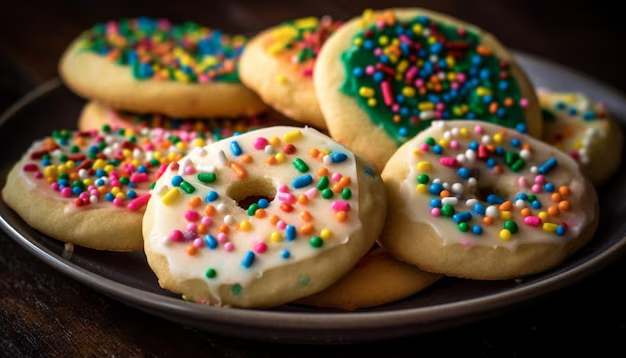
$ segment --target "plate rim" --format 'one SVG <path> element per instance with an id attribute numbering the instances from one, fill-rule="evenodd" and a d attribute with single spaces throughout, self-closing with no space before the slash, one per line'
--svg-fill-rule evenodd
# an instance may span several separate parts
<path id="1" fill-rule="evenodd" d="M 56 254 L 26 234 L 21 233 L 9 224 L 6 218 L 0 214 L 0 225 L 6 233 L 29 252 L 64 274 L 100 292 L 139 307 L 160 311 L 183 318 L 216 322 L 232 325 L 244 325 L 249 328 L 260 328 L 267 327 L 287 329 L 298 329 L 304 332 L 321 329 L 334 331 L 351 330 L 383 329 L 417 324 L 426 322 L 445 321 L 469 315 L 477 315 L 492 312 L 540 297 L 584 279 L 612 263 L 626 252 L 626 222 L 617 230 L 621 238 L 600 253 L 570 269 L 539 280 L 522 287 L 514 287 L 505 291 L 475 298 L 430 306 L 389 310 L 376 312 L 366 312 L 360 311 L 328 313 L 269 311 L 253 309 L 226 308 L 200 305 L 177 298 L 161 295 L 129 286 L 99 275 L 77 265 Z M 0 128 L 14 115 L 32 102 L 52 91 L 63 86 L 62 81 L 57 77 L 43 83 L 18 100 L 0 115 Z M 621 91 L 588 75 L 547 59 L 520 51 L 514 50 L 515 55 L 536 62 L 541 62 L 553 67 L 557 67 L 568 74 L 586 79 L 604 90 L 623 97 Z M 2 201 L 7 210 L 11 209 Z"/>

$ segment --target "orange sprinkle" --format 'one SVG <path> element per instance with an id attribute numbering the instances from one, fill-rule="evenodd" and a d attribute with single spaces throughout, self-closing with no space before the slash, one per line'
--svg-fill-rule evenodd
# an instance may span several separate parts
<path id="1" fill-rule="evenodd" d="M 286 202 L 282 202 L 280 206 L 281 211 L 285 212 L 289 212 L 293 211 L 293 206 L 290 204 Z"/>
<path id="2" fill-rule="evenodd" d="M 337 183 L 333 185 L 332 190 L 333 192 L 337 194 L 341 192 L 343 189 L 343 188 L 340 183 Z"/>
<path id="3" fill-rule="evenodd" d="M 562 200 L 564 201 L 559 202 L 558 207 L 561 211 L 569 211 L 571 207 L 569 202 L 566 200 Z"/>
<path id="4" fill-rule="evenodd" d="M 393 116 L 393 120 L 395 123 L 399 123 L 401 121 L 401 117 L 399 115 L 395 115 Z"/>
<path id="5" fill-rule="evenodd" d="M 567 186 L 560 186 L 559 189 L 559 194 L 560 192 L 561 196 L 566 197 L 572 194 L 569 187 Z"/>
<path id="6" fill-rule="evenodd" d="M 215 214 L 216 210 L 214 206 L 212 205 L 207 205 L 207 206 L 204 211 L 206 215 L 211 216 L 213 216 Z"/>
<path id="7" fill-rule="evenodd" d="M 529 144 L 523 144 L 522 147 L 522 149 L 529 150 L 529 151 L 533 149 L 532 148 Z"/>
<path id="8" fill-rule="evenodd" d="M 484 56 L 490 56 L 492 53 L 491 49 L 483 45 L 480 45 L 476 47 L 476 52 L 481 55 Z"/>
<path id="9" fill-rule="evenodd" d="M 52 150 L 58 148 L 58 146 L 54 140 L 55 139 L 49 138 L 47 139 L 46 139 L 43 145 L 45 149 L 50 150 Z"/>
<path id="10" fill-rule="evenodd" d="M 560 212 L 558 207 L 556 206 L 550 206 L 547 211 L 550 216 L 559 216 Z"/>
<path id="11" fill-rule="evenodd" d="M 443 198 L 448 197 L 450 196 L 450 192 L 447 190 L 442 190 L 440 194 L 440 197 Z"/>
<path id="12" fill-rule="evenodd" d="M 308 211 L 303 211 L 300 215 L 300 217 L 303 221 L 308 222 L 309 222 L 314 218 L 311 215 Z"/>
<path id="13" fill-rule="evenodd" d="M 276 225 L 280 219 L 279 218 L 278 216 L 274 215 L 273 214 L 270 218 L 270 222 L 272 225 Z"/>
<path id="14" fill-rule="evenodd" d="M 421 95 L 425 95 L 427 92 L 427 88 L 425 87 L 421 87 L 419 88 L 419 92 Z"/>
<path id="15" fill-rule="evenodd" d="M 498 175 L 503 173 L 503 169 L 502 166 L 498 165 L 497 165 L 492 169 L 493 173 Z"/>
<path id="16" fill-rule="evenodd" d="M 323 167 L 319 169 L 317 173 L 320 177 L 325 176 L 327 176 L 329 173 L 328 169 L 325 167 Z"/>
<path id="17" fill-rule="evenodd" d="M 226 224 L 222 224 L 219 228 L 219 232 L 226 234 L 229 232 L 229 228 Z"/>
<path id="18" fill-rule="evenodd" d="M 208 232 L 208 227 L 206 225 L 202 224 L 201 224 L 197 226 L 197 232 L 200 234 L 207 234 Z"/>
<path id="19" fill-rule="evenodd" d="M 499 210 L 504 211 L 511 211 L 513 207 L 512 203 L 509 201 L 505 201 L 504 203 L 500 204 L 499 209 Z"/>
<path id="20" fill-rule="evenodd" d="M 306 195 L 303 194 L 298 197 L 298 203 L 301 205 L 307 205 L 309 199 L 308 198 Z"/>
<path id="21" fill-rule="evenodd" d="M 436 83 L 433 88 L 435 92 L 441 92 L 443 89 L 440 83 Z"/>
<path id="22" fill-rule="evenodd" d="M 70 173 L 69 177 L 71 180 L 72 181 L 78 180 L 79 179 L 78 174 L 77 172 L 73 172 L 71 173 Z"/>
<path id="23" fill-rule="evenodd" d="M 81 147 L 85 145 L 86 143 L 85 139 L 83 138 L 85 137 L 77 137 L 75 141 L 75 143 L 77 146 L 81 146 Z"/>
<path id="24" fill-rule="evenodd" d="M 496 148 L 496 146 L 492 144 L 490 144 L 485 147 L 489 150 L 488 151 L 492 153 L 495 152 Z"/>
<path id="25" fill-rule="evenodd" d="M 260 208 L 255 211 L 255 217 L 258 218 L 262 218 L 266 217 L 267 214 L 265 210 L 261 208 Z"/>
<path id="26" fill-rule="evenodd" d="M 525 208 L 521 210 L 521 215 L 524 217 L 531 216 L 532 214 L 532 213 L 531 209 L 527 208 Z"/>
<path id="27" fill-rule="evenodd" d="M 484 217 L 483 220 L 484 224 L 488 225 L 492 225 L 493 223 L 493 218 L 491 217 Z"/>
<path id="28" fill-rule="evenodd" d="M 319 150 L 314 148 L 313 148 L 309 150 L 309 154 L 312 158 L 316 158 L 319 154 Z"/>
<path id="29" fill-rule="evenodd" d="M 231 162 L 229 165 L 229 166 L 231 169 L 239 179 L 244 179 L 247 177 L 247 173 L 246 171 L 239 163 L 235 162 Z"/>
<path id="30" fill-rule="evenodd" d="M 491 113 L 496 113 L 498 109 L 498 105 L 497 102 L 492 102 L 489 107 L 490 114 Z"/>
<path id="31" fill-rule="evenodd" d="M 265 163 L 269 165 L 275 165 L 277 162 L 276 158 L 274 156 L 270 156 L 270 157 L 266 159 Z"/>
<path id="32" fill-rule="evenodd" d="M 340 211 L 335 214 L 335 215 L 338 222 L 345 222 L 347 219 L 347 213 L 344 211 Z"/>
<path id="33" fill-rule="evenodd" d="M 514 103 L 512 98 L 509 97 L 504 100 L 504 105 L 507 107 L 511 107 Z"/>
<path id="34" fill-rule="evenodd" d="M 188 205 L 193 208 L 195 208 L 199 206 L 202 202 L 201 198 L 196 196 L 189 200 Z"/>
<path id="35" fill-rule="evenodd" d="M 98 188 L 98 192 L 99 190 L 100 194 L 106 194 L 108 191 L 106 186 L 101 186 L 99 187 Z"/>
<path id="36" fill-rule="evenodd" d="M 556 203 L 560 202 L 561 200 L 561 195 L 558 193 L 554 193 L 552 194 L 551 195 L 551 201 L 552 201 Z"/>
<path id="37" fill-rule="evenodd" d="M 188 255 L 192 256 L 196 254 L 197 250 L 197 248 L 192 244 L 191 244 L 187 247 L 186 251 Z"/>
<path id="38" fill-rule="evenodd" d="M 351 180 L 350 176 L 343 176 L 340 180 L 339 182 L 344 188 L 350 186 L 351 182 Z"/>
<path id="39" fill-rule="evenodd" d="M 49 184 L 51 184 L 57 181 L 53 178 L 51 177 L 49 178 L 47 178 L 48 185 Z"/>
<path id="40" fill-rule="evenodd" d="M 300 227 L 300 233 L 304 235 L 309 235 L 313 233 L 314 231 L 314 227 L 313 225 L 309 223 L 310 224 L 306 224 Z"/>
<path id="41" fill-rule="evenodd" d="M 253 160 L 253 158 L 248 154 L 244 154 L 246 155 L 243 155 L 241 159 L 243 163 L 248 164 L 252 162 Z"/>

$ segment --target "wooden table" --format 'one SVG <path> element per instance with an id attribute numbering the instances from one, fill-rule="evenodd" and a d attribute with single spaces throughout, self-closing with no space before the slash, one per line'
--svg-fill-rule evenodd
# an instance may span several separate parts
<path id="1" fill-rule="evenodd" d="M 522 309 L 488 321 L 438 333 L 387 342 L 335 347 L 306 347 L 255 342 L 209 335 L 145 314 L 106 297 L 62 275 L 39 261 L 1 233 L 0 238 L 0 356 L 113 356 L 117 357 L 140 356 L 314 357 L 325 356 L 411 356 L 432 351 L 444 356 L 485 357 L 534 356 L 540 353 L 581 353 L 587 350 L 597 356 L 621 346 L 626 334 L 626 295 L 621 288 L 626 262 L 618 262 L 590 279 Z M 509 47 L 547 58 L 600 79 L 623 92 L 626 71 L 622 68 L 624 29 L 618 4 L 607 0 L 571 1 L 563 5 L 551 5 L 544 1 L 454 1 L 450 0 L 410 1 L 263 1 L 180 1 L 160 4 L 155 1 L 126 1 L 77 0 L 63 3 L 48 1 L 33 2 L 21 1 L 0 4 L 0 111 L 37 84 L 56 76 L 57 60 L 67 44 L 82 30 L 99 21 L 140 15 L 168 17 L 174 21 L 191 20 L 231 32 L 250 33 L 295 17 L 327 14 L 346 19 L 360 13 L 363 8 L 418 5 L 453 15 L 474 23 L 498 36 Z"/>

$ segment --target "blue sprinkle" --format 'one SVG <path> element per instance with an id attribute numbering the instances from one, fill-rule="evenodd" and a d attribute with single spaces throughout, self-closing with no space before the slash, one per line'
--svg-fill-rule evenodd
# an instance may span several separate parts
<path id="1" fill-rule="evenodd" d="M 373 169 L 369 168 L 366 168 L 364 171 L 366 174 L 372 177 L 374 177 L 375 174 Z"/>
<path id="2" fill-rule="evenodd" d="M 470 147 L 468 148 L 474 151 L 478 150 L 479 144 L 479 143 L 474 141 L 470 143 L 468 147 Z"/>
<path id="3" fill-rule="evenodd" d="M 468 168 L 462 167 L 458 169 L 458 174 L 461 178 L 466 179 L 468 179 L 470 174 L 470 172 Z"/>
<path id="4" fill-rule="evenodd" d="M 293 180 L 292 182 L 292 186 L 297 189 L 308 186 L 309 185 L 313 182 L 313 178 L 310 174 L 306 174 Z"/>
<path id="5" fill-rule="evenodd" d="M 557 109 L 562 110 L 566 108 L 566 106 L 564 102 L 558 101 L 560 102 L 557 102 L 555 106 L 556 106 Z"/>
<path id="6" fill-rule="evenodd" d="M 384 64 L 389 64 L 390 61 L 389 60 L 388 56 L 384 55 L 381 55 L 379 58 L 380 62 L 382 62 Z"/>
<path id="7" fill-rule="evenodd" d="M 230 144 L 230 148 L 231 152 L 234 156 L 238 156 L 242 154 L 242 151 L 237 141 L 232 141 Z"/>
<path id="8" fill-rule="evenodd" d="M 217 192 L 216 191 L 212 191 L 208 193 L 205 198 L 205 202 L 212 202 L 218 199 L 219 196 Z"/>
<path id="9" fill-rule="evenodd" d="M 496 204 L 500 204 L 504 203 L 505 200 L 497 195 L 495 194 L 489 194 L 487 197 L 487 202 L 491 205 Z"/>
<path id="10" fill-rule="evenodd" d="M 286 233 L 285 231 L 287 241 L 291 241 L 295 240 L 296 236 L 296 227 L 292 225 L 288 225 L 286 228 Z"/>
<path id="11" fill-rule="evenodd" d="M 255 256 L 254 252 L 250 251 L 248 251 L 242 261 L 242 265 L 244 268 L 248 268 L 251 267 L 254 262 L 255 258 Z"/>
<path id="12" fill-rule="evenodd" d="M 382 72 L 378 71 L 376 72 L 375 72 L 373 76 L 373 80 L 376 82 L 382 82 L 382 81 L 384 78 L 384 74 Z"/>
<path id="13" fill-rule="evenodd" d="M 398 94 L 396 97 L 396 101 L 399 103 L 403 103 L 405 101 L 405 97 L 401 94 Z M 407 108 L 405 107 L 404 107 L 402 108 Z M 408 108 L 407 109 L 408 111 Z"/>
<path id="14" fill-rule="evenodd" d="M 79 195 L 82 191 L 82 189 L 80 187 L 76 186 L 72 188 L 72 192 L 76 195 Z"/>
<path id="15" fill-rule="evenodd" d="M 140 173 L 147 173 L 147 171 L 148 171 L 146 166 L 144 165 L 140 165 L 138 168 L 137 172 Z"/>
<path id="16" fill-rule="evenodd" d="M 501 107 L 497 109 L 496 114 L 498 117 L 503 118 L 504 118 L 506 114 L 506 110 L 503 108 Z"/>
<path id="17" fill-rule="evenodd" d="M 509 85 L 507 81 L 500 81 L 498 85 L 499 89 L 503 91 L 507 90 Z"/>
<path id="18" fill-rule="evenodd" d="M 111 193 L 107 193 L 105 196 L 105 199 L 108 201 L 113 201 L 115 199 L 115 195 Z"/>
<path id="19" fill-rule="evenodd" d="M 473 206 L 472 210 L 475 214 L 480 215 L 485 215 L 486 211 L 486 208 L 483 204 L 479 203 L 478 203 Z"/>
<path id="20" fill-rule="evenodd" d="M 441 208 L 442 204 L 441 200 L 439 199 L 432 199 L 430 202 L 430 207 L 433 208 Z"/>
<path id="21" fill-rule="evenodd" d="M 440 145 L 437 145 L 433 146 L 433 152 L 438 155 L 442 154 L 443 153 L 443 149 Z"/>
<path id="22" fill-rule="evenodd" d="M 60 186 L 65 186 L 65 187 L 69 186 L 69 181 L 65 179 L 61 179 L 57 181 Z"/>
<path id="23" fill-rule="evenodd" d="M 400 115 L 403 116 L 408 116 L 409 112 L 409 108 L 405 107 L 402 107 L 399 112 Z"/>
<path id="24" fill-rule="evenodd" d="M 50 166 L 51 164 L 51 160 L 47 158 L 46 158 L 42 160 L 42 166 L 45 167 Z"/>
<path id="25" fill-rule="evenodd" d="M 454 222 L 458 224 L 458 223 L 465 222 L 471 220 L 472 216 L 471 213 L 466 211 L 467 212 L 463 212 L 459 213 L 453 215 L 453 218 Z"/>
<path id="26" fill-rule="evenodd" d="M 430 185 L 429 190 L 433 195 L 439 195 L 443 189 L 444 189 L 442 184 L 438 183 L 434 183 Z"/>
<path id="27" fill-rule="evenodd" d="M 361 67 L 355 67 L 353 70 L 353 74 L 355 77 L 359 77 L 363 76 L 364 72 L 363 68 Z"/>
<path id="28" fill-rule="evenodd" d="M 331 155 L 332 162 L 335 163 L 340 163 L 345 161 L 346 159 L 347 161 L 347 155 L 343 153 L 337 152 L 333 152 Z"/>
<path id="29" fill-rule="evenodd" d="M 209 234 L 205 236 L 204 240 L 206 244 L 210 249 L 214 249 L 218 247 L 218 242 L 214 236 Z"/>
<path id="30" fill-rule="evenodd" d="M 481 235 L 483 231 L 482 227 L 478 225 L 474 225 L 472 228 L 472 233 L 476 235 Z"/>
<path id="31" fill-rule="evenodd" d="M 527 194 L 523 193 L 521 193 L 516 196 L 515 201 L 520 200 L 527 200 L 528 197 Z"/>
<path id="32" fill-rule="evenodd" d="M 423 25 L 427 25 L 428 24 L 430 20 L 428 16 L 424 15 L 421 15 L 417 17 L 417 21 Z"/>
<path id="33" fill-rule="evenodd" d="M 260 199 L 257 203 L 257 205 L 260 207 L 258 208 L 266 209 L 269 205 L 269 201 L 265 199 Z"/>
<path id="34" fill-rule="evenodd" d="M 440 52 L 443 48 L 443 47 L 442 43 L 438 42 L 434 42 L 430 47 L 430 49 L 431 53 L 436 54 Z"/>
<path id="35" fill-rule="evenodd" d="M 559 236 L 563 236 L 565 233 L 565 227 L 561 225 L 559 226 L 558 226 L 556 230 L 556 234 Z"/>
<path id="36" fill-rule="evenodd" d="M 130 188 L 137 188 L 137 185 L 135 183 L 129 182 L 127 186 Z"/>
<path id="37" fill-rule="evenodd" d="M 142 64 L 141 63 L 139 70 L 139 77 L 142 78 L 148 78 L 152 77 L 153 74 L 153 70 L 151 65 L 146 63 Z"/>
<path id="38" fill-rule="evenodd" d="M 476 114 L 473 112 L 468 112 L 466 115 L 467 119 L 476 119 Z"/>
<path id="39" fill-rule="evenodd" d="M 133 199 L 137 197 L 137 195 L 135 191 L 131 190 L 129 190 L 127 194 L 127 196 L 129 199 Z"/>
<path id="40" fill-rule="evenodd" d="M 96 186 L 101 186 L 105 185 L 105 184 L 104 180 L 100 179 L 99 179 L 95 182 Z"/>
<path id="41" fill-rule="evenodd" d="M 549 159 L 538 168 L 538 172 L 543 175 L 547 174 L 557 166 L 558 162 L 556 158 L 553 157 Z"/>
<path id="42" fill-rule="evenodd" d="M 398 130 L 398 134 L 403 137 L 406 137 L 408 134 L 408 130 L 404 127 L 403 127 Z"/>
<path id="43" fill-rule="evenodd" d="M 533 209 L 540 209 L 542 206 L 540 201 L 536 200 L 532 202 L 531 205 Z"/>
<path id="44" fill-rule="evenodd" d="M 496 164 L 497 166 L 497 161 L 493 158 L 489 158 L 488 160 L 487 158 L 486 164 L 488 168 L 493 168 Z"/>
<path id="45" fill-rule="evenodd" d="M 234 132 L 232 136 L 234 136 L 232 137 L 238 136 L 242 134 L 242 132 Z"/>
<path id="46" fill-rule="evenodd" d="M 554 192 L 555 188 L 554 184 L 550 183 L 548 183 L 544 185 L 544 190 L 549 193 L 550 193 Z"/>
<path id="47" fill-rule="evenodd" d="M 482 61 L 482 59 L 480 55 L 477 54 L 473 56 L 471 62 L 472 60 L 472 64 L 476 65 L 480 65 L 480 64 Z"/>
<path id="48" fill-rule="evenodd" d="M 98 153 L 99 149 L 98 146 L 97 146 L 94 145 L 90 147 L 88 151 L 90 154 L 94 154 Z"/>
<path id="49" fill-rule="evenodd" d="M 517 124 L 515 129 L 519 132 L 522 133 L 526 133 L 527 131 L 527 127 L 524 123 L 520 123 L 518 124 Z"/>
<path id="50" fill-rule="evenodd" d="M 373 42 L 370 40 L 365 40 L 363 43 L 363 47 L 366 49 L 372 49 L 373 47 Z"/>
<path id="51" fill-rule="evenodd" d="M 592 111 L 586 111 L 583 115 L 583 119 L 587 121 L 592 120 L 595 118 L 595 113 Z"/>
<path id="52" fill-rule="evenodd" d="M 281 258 L 286 259 L 288 259 L 290 256 L 290 251 L 285 249 L 286 250 L 282 250 L 281 254 Z"/>
<path id="53" fill-rule="evenodd" d="M 175 175 L 171 180 L 171 184 L 176 187 L 180 186 L 180 184 L 184 181 L 182 177 L 183 176 Z"/>
<path id="54" fill-rule="evenodd" d="M 521 141 L 517 138 L 513 138 L 510 143 L 512 147 L 519 148 L 521 145 Z"/>
<path id="55" fill-rule="evenodd" d="M 107 172 L 102 169 L 98 169 L 96 172 L 96 177 L 100 178 L 103 177 L 108 177 L 108 176 Z"/>
<path id="56" fill-rule="evenodd" d="M 497 148 L 496 146 L 495 154 L 499 156 L 501 156 L 505 155 L 505 151 L 503 147 L 498 146 Z"/>
<path id="57" fill-rule="evenodd" d="M 568 114 L 571 116 L 573 116 L 577 114 L 577 112 L 576 108 L 571 107 L 571 108 L 568 109 Z"/>

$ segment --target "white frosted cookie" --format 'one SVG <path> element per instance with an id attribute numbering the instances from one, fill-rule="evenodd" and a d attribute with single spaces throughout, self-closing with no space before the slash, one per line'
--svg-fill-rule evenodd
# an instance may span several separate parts
<path id="1" fill-rule="evenodd" d="M 597 186 L 609 180 L 619 166 L 622 156 L 622 145 L 623 135 L 622 130 L 618 123 L 612 119 L 604 103 L 594 101 L 582 93 L 566 92 L 554 92 L 540 87 L 537 92 L 543 113 L 544 126 L 543 140 L 568 154 L 581 165 L 582 172 Z"/>
<path id="2" fill-rule="evenodd" d="M 362 258 L 349 273 L 336 283 L 322 292 L 300 299 L 296 303 L 317 307 L 336 308 L 351 311 L 363 308 L 375 307 L 403 299 L 418 293 L 429 287 L 443 276 L 426 272 L 414 266 L 398 260 L 381 248 L 377 248 Z"/>
<path id="3" fill-rule="evenodd" d="M 465 278 L 491 280 L 515 278 L 545 271 L 558 265 L 592 239 L 598 224 L 598 204 L 595 189 L 581 172 L 576 162 L 566 154 L 545 143 L 510 129 L 479 121 L 457 120 L 453 121 L 438 121 L 401 147 L 388 162 L 382 174 L 388 194 L 389 208 L 386 224 L 380 242 L 394 257 L 413 264 L 426 271 Z"/>
<path id="4" fill-rule="evenodd" d="M 210 29 L 191 22 L 173 25 L 167 20 L 141 17 L 97 24 L 82 33 L 66 50 L 59 63 L 59 73 L 69 88 L 82 97 L 99 101 L 114 108 L 139 113 L 155 113 L 176 117 L 236 117 L 246 115 L 255 115 L 268 109 L 256 94 L 241 84 L 238 74 L 238 59 L 247 41 L 244 37 L 227 35 L 218 30 Z"/>
<path id="5" fill-rule="evenodd" d="M 373 245 L 381 231 L 386 211 L 386 197 L 381 179 L 371 168 L 371 164 L 352 154 L 348 149 L 312 128 L 282 127 L 268 127 L 223 140 L 194 151 L 168 168 L 157 182 L 144 217 L 143 228 L 146 256 L 162 287 L 181 294 L 192 301 L 224 306 L 249 307 L 268 307 L 292 301 L 318 292 L 330 286 L 348 272 Z M 254 197 L 253 203 L 245 210 L 240 204 Z"/>
<path id="6" fill-rule="evenodd" d="M 250 40 L 242 54 L 240 62 L 240 74 L 242 82 L 247 86 L 257 92 L 262 99 L 276 110 L 297 121 L 308 124 L 320 129 L 326 129 L 326 124 L 319 106 L 312 79 L 313 71 L 317 56 L 326 39 L 334 33 L 342 23 L 329 17 L 308 17 L 282 23 L 260 33 Z"/>
<path id="7" fill-rule="evenodd" d="M 492 35 L 475 26 L 436 12 L 415 8 L 376 11 L 366 10 L 363 15 L 346 22 L 323 46 L 316 63 L 314 74 L 315 89 L 331 137 L 372 161 L 381 169 L 398 147 L 429 126 L 432 120 L 461 118 L 478 119 L 522 130 L 537 138 L 541 136 L 541 113 L 531 84 L 508 50 Z"/>
<path id="8" fill-rule="evenodd" d="M 94 249 L 118 251 L 142 250 L 143 242 L 141 228 L 143 213 L 150 196 L 149 192 L 151 185 L 165 169 L 169 163 L 181 159 L 192 146 L 204 146 L 205 140 L 196 137 L 194 133 L 173 133 L 159 129 L 140 131 L 107 129 L 103 131 L 80 131 L 58 130 L 47 138 L 34 142 L 20 161 L 16 163 L 8 175 L 6 184 L 2 191 L 3 200 L 28 224 L 39 231 L 58 240 Z"/>

